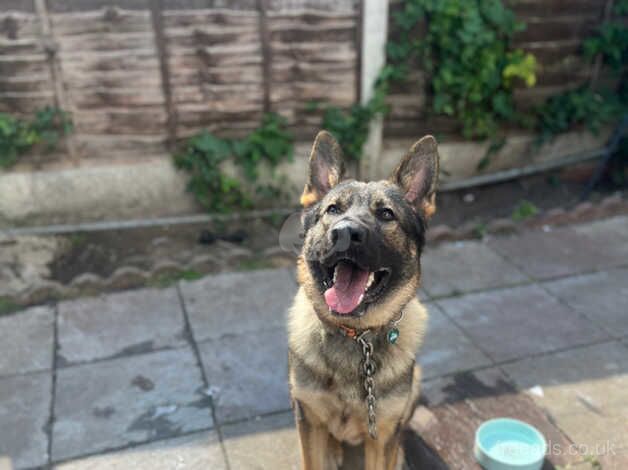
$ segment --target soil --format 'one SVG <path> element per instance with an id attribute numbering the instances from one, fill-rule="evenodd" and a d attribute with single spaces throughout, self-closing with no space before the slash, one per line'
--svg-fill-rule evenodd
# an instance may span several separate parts
<path id="1" fill-rule="evenodd" d="M 293 254 L 284 252 L 278 247 L 279 232 L 286 217 L 274 217 L 224 223 L 175 225 L 144 228 L 75 233 L 67 235 L 42 236 L 40 245 L 54 247 L 53 251 L 44 257 L 46 265 L 36 273 L 39 278 L 68 284 L 77 276 L 88 272 L 107 278 L 120 266 L 130 266 L 149 271 L 159 261 L 169 260 L 185 265 L 200 255 L 207 255 L 221 261 L 215 270 L 231 270 L 254 269 L 291 264 L 295 258 Z M 528 201 L 540 211 L 558 207 L 567 209 L 578 203 L 583 189 L 583 176 L 572 169 L 570 173 L 549 173 L 491 185 L 439 194 L 437 201 L 438 211 L 431 222 L 432 226 L 445 224 L 453 228 L 471 222 L 480 226 L 496 218 L 510 217 L 523 201 Z M 20 277 L 22 272 L 33 276 L 32 261 L 27 253 L 20 253 L 19 243 L 2 246 L 19 252 L 10 255 L 14 261 L 10 272 L 5 270 L 4 275 Z M 603 187 L 590 195 L 589 201 L 595 202 L 617 190 L 615 188 Z M 11 297 L 18 292 L 4 292 L 0 288 L 0 296 Z M 55 243 L 42 243 L 53 238 Z"/>

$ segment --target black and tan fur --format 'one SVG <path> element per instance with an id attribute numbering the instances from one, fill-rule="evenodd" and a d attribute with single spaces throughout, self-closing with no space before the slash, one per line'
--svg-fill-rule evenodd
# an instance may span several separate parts
<path id="1" fill-rule="evenodd" d="M 344 179 L 340 148 L 331 135 L 322 130 L 315 140 L 310 158 L 309 177 L 302 197 L 305 243 L 298 261 L 299 290 L 289 313 L 289 383 L 302 450 L 302 467 L 306 470 L 337 469 L 342 463 L 342 442 L 353 444 L 364 443 L 366 470 L 390 470 L 397 466 L 400 432 L 410 417 L 419 394 L 420 370 L 414 361 L 426 327 L 427 313 L 416 297 L 420 276 L 420 257 L 424 242 L 426 222 L 435 210 L 435 194 L 438 171 L 438 157 L 435 139 L 427 135 L 412 147 L 388 180 L 368 183 Z M 355 252 L 369 265 L 390 268 L 390 276 L 383 292 L 354 315 L 341 315 L 331 312 L 324 299 L 320 260 L 329 250 L 329 232 L 344 216 L 369 231 L 369 246 Z M 361 370 L 362 356 L 358 343 L 340 333 L 340 326 L 359 330 L 371 329 L 374 333 L 373 346 L 377 369 L 375 376 L 375 391 L 377 398 L 377 439 L 370 439 Z M 398 326 L 401 335 L 394 345 L 386 341 L 386 329 L 390 322 L 398 317 L 403 309 L 404 315 Z M 392 210 L 394 220 L 381 220 L 381 210 Z M 332 204 L 337 206 L 339 213 L 327 211 Z"/>

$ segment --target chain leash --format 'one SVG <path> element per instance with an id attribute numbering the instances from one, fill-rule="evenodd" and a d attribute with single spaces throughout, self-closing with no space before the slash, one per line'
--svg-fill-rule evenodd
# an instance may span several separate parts
<path id="1" fill-rule="evenodd" d="M 356 339 L 362 350 L 363 361 L 362 364 L 362 371 L 364 375 L 363 385 L 366 393 L 366 399 L 368 418 L 368 431 L 371 438 L 376 440 L 377 436 L 376 413 L 376 398 L 374 392 L 374 375 L 376 371 L 376 365 L 373 359 L 373 349 L 372 342 L 365 338 L 371 330 L 366 330 L 359 336 Z"/>

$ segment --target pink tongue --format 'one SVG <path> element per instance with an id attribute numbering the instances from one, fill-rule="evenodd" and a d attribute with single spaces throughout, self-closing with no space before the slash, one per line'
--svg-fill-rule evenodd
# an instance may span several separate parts
<path id="1" fill-rule="evenodd" d="M 351 264 L 343 262 L 340 262 L 337 268 L 336 279 L 335 284 L 324 293 L 324 295 L 327 305 L 336 312 L 342 314 L 347 314 L 353 311 L 358 306 L 365 291 L 369 276 L 369 272 L 362 270 Z"/>

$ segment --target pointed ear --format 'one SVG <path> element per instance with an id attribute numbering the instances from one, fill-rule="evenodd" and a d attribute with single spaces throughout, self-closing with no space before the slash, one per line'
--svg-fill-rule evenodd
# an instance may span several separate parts
<path id="1" fill-rule="evenodd" d="M 396 184 L 403 190 L 406 200 L 412 205 L 415 210 L 421 210 L 428 219 L 436 211 L 435 198 L 439 169 L 439 159 L 436 140 L 432 135 L 426 135 L 414 144 L 409 151 L 403 158 L 390 177 L 390 181 Z"/>
<path id="2" fill-rule="evenodd" d="M 340 146 L 331 134 L 326 131 L 320 131 L 315 138 L 310 157 L 309 164 L 308 179 L 301 197 L 300 201 L 303 206 L 307 207 L 321 200 L 335 185 L 339 183 L 343 175 L 344 171 L 342 160 L 342 152 Z"/>

